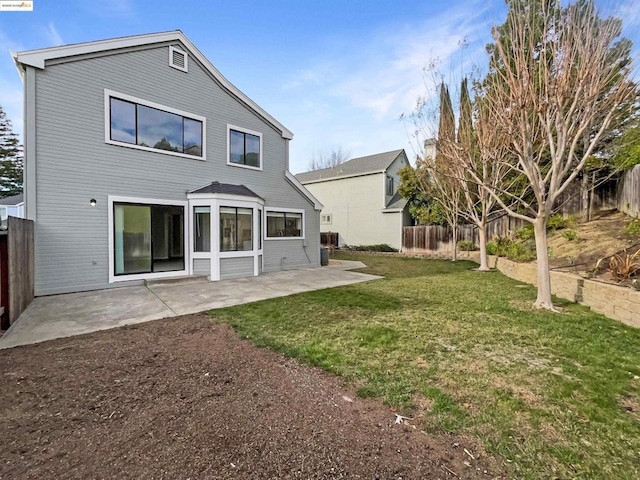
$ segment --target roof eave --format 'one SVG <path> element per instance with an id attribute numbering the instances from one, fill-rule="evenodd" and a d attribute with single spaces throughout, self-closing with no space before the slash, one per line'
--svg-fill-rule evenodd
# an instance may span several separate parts
<path id="1" fill-rule="evenodd" d="M 259 106 L 224 77 L 180 30 L 95 41 L 28 51 L 13 53 L 14 61 L 19 67 L 19 71 L 24 69 L 24 65 L 44 70 L 47 60 L 70 57 L 110 50 L 148 45 L 158 43 L 173 41 L 180 41 L 217 80 L 229 91 L 248 106 L 256 113 L 278 130 L 283 138 L 291 140 L 294 134 Z"/>
<path id="2" fill-rule="evenodd" d="M 382 173 L 385 173 L 387 169 L 382 169 L 380 170 L 370 171 L 366 172 L 362 172 L 353 174 L 324 178 L 312 180 L 304 181 L 299 182 L 304 185 L 315 183 L 319 183 L 324 182 L 344 179 L 370 175 Z"/>
<path id="3" fill-rule="evenodd" d="M 287 170 L 285 170 L 285 178 L 309 200 L 313 204 L 316 211 L 321 211 L 324 207 L 324 205 L 305 187 L 302 183 L 298 181 L 296 177 Z"/>

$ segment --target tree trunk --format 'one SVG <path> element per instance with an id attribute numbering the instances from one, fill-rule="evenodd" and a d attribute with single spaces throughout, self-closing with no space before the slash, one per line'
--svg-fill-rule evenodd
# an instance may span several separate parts
<path id="1" fill-rule="evenodd" d="M 457 231 L 458 225 L 457 227 L 457 222 L 454 222 L 452 226 L 453 234 L 453 243 L 452 241 L 453 246 L 452 259 L 453 262 L 457 261 Z"/>
<path id="2" fill-rule="evenodd" d="M 537 298 L 534 307 L 540 309 L 555 310 L 551 298 L 551 287 L 549 267 L 548 250 L 546 226 L 546 218 L 540 217 L 533 222 L 536 247 L 537 269 Z"/>
<path id="3" fill-rule="evenodd" d="M 489 271 L 487 250 L 486 246 L 487 242 L 486 239 L 487 235 L 486 228 L 486 221 L 482 221 L 478 229 L 479 240 L 480 254 L 480 267 L 477 269 L 480 271 Z"/>
<path id="4" fill-rule="evenodd" d="M 583 219 L 588 222 L 590 221 L 589 202 L 589 182 L 588 177 L 589 177 L 587 172 L 583 172 L 581 188 L 582 197 L 581 198 L 581 206 Z"/>
<path id="5" fill-rule="evenodd" d="M 593 215 L 595 190 L 596 176 L 595 170 L 592 174 L 592 180 L 591 184 L 589 200 L 588 217 L 587 221 L 591 221 Z"/>

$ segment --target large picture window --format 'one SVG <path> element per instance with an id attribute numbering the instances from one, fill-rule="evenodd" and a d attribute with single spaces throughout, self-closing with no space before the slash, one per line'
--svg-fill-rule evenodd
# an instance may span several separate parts
<path id="1" fill-rule="evenodd" d="M 190 117 L 168 108 L 166 110 L 154 104 L 146 104 L 133 100 L 129 97 L 121 98 L 109 95 L 108 101 L 109 123 L 109 134 L 108 139 L 113 142 L 129 144 L 145 149 L 158 150 L 199 158 L 204 158 L 203 119 Z"/>
<path id="2" fill-rule="evenodd" d="M 299 212 L 273 211 L 267 211 L 266 218 L 266 222 L 267 238 L 288 238 L 303 237 L 303 214 Z"/>
<path id="3" fill-rule="evenodd" d="M 261 136 L 259 133 L 242 130 L 236 127 L 229 126 L 229 154 L 228 163 L 257 169 L 261 169 Z"/>
<path id="4" fill-rule="evenodd" d="M 249 251 L 253 250 L 253 209 L 249 208 L 225 207 L 220 207 L 220 252 L 237 251 Z"/>

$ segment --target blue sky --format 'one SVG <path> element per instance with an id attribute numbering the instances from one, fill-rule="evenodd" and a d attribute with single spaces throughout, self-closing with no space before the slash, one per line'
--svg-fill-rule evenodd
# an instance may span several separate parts
<path id="1" fill-rule="evenodd" d="M 423 69 L 435 58 L 451 80 L 472 64 L 485 64 L 484 46 L 489 40 L 490 27 L 504 20 L 504 0 L 461 1 L 349 0 L 326 0 L 232 1 L 204 0 L 193 2 L 134 0 L 34 0 L 34 12 L 0 12 L 0 103 L 12 120 L 17 133 L 22 133 L 22 84 L 8 52 L 129 35 L 181 29 L 229 80 L 296 134 L 291 144 L 291 170 L 295 173 L 306 170 L 310 158 L 342 147 L 354 157 L 402 148 L 413 158 L 417 148 L 412 125 L 398 117 L 412 111 L 420 94 L 430 96 L 431 81 L 425 78 Z M 615 14 L 625 19 L 626 35 L 635 40 L 636 61 L 640 37 L 640 0 L 603 0 L 598 3 L 603 12 Z M 459 46 L 465 38 L 469 45 L 462 51 Z"/>

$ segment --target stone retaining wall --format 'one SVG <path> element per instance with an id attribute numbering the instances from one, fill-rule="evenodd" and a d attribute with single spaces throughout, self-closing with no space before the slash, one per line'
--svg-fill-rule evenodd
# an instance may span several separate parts
<path id="1" fill-rule="evenodd" d="M 594 311 L 635 327 L 640 327 L 640 292 L 630 288 L 584 278 L 576 274 L 567 272 L 551 271 L 551 288 L 553 295 L 588 306 Z M 535 263 L 518 263 L 502 257 L 489 256 L 489 267 L 496 268 L 505 275 L 517 280 L 534 285 L 537 285 L 537 272 Z M 473 253 L 470 258 L 479 263 L 479 254 Z"/>

